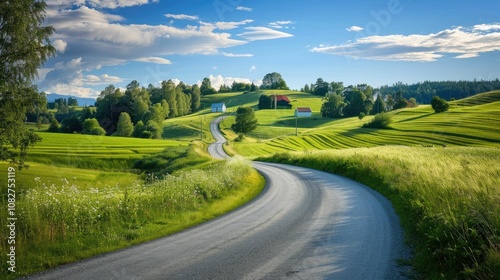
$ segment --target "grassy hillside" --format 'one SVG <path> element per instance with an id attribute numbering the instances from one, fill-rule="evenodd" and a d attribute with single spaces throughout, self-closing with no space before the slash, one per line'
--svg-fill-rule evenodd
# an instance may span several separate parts
<path id="1" fill-rule="evenodd" d="M 363 124 L 371 120 L 372 115 L 361 120 L 357 118 L 335 119 L 325 119 L 320 117 L 318 112 L 321 102 L 318 97 L 302 94 L 301 104 L 310 104 L 315 112 L 312 118 L 298 118 L 297 123 L 298 136 L 295 136 L 296 130 L 296 120 L 293 116 L 293 110 L 260 110 L 255 112 L 260 125 L 256 130 L 248 135 L 243 142 L 233 143 L 231 148 L 237 153 L 246 156 L 260 156 L 279 152 L 290 151 L 337 149 L 360 147 L 373 147 L 383 145 L 405 145 L 416 146 L 445 145 L 451 146 L 455 145 L 492 146 L 500 144 L 500 102 L 498 98 L 498 91 L 477 96 L 468 100 L 452 102 L 449 112 L 435 114 L 429 105 L 421 105 L 416 108 L 398 110 L 389 113 L 394 119 L 389 129 L 378 129 L 362 128 Z M 229 117 L 220 125 L 230 140 L 237 136 L 230 129 L 230 125 L 234 122 L 234 118 Z"/>
<path id="2" fill-rule="evenodd" d="M 313 118 L 294 119 L 292 110 L 256 110 L 259 127 L 240 142 L 231 141 L 226 148 L 229 152 L 250 157 L 268 156 L 257 159 L 310 167 L 346 176 L 369 185 L 390 199 L 400 218 L 409 240 L 416 250 L 415 257 L 412 263 L 425 278 L 438 279 L 493 279 L 500 274 L 500 222 L 499 218 L 500 202 L 500 169 L 497 164 L 500 157 L 500 90 L 474 96 L 466 99 L 450 102 L 450 110 L 444 113 L 436 114 L 429 105 L 421 105 L 416 108 L 394 111 L 389 113 L 394 120 L 389 129 L 371 129 L 361 127 L 372 118 L 323 119 L 319 115 L 321 98 L 297 92 L 296 102 L 314 109 Z M 228 117 L 220 125 L 229 140 L 236 138 L 230 127 L 235 117 Z M 255 106 L 256 102 L 246 105 Z"/>

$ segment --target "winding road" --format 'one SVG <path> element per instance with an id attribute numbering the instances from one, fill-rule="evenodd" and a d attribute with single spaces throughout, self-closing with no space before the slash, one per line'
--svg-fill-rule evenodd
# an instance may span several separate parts
<path id="1" fill-rule="evenodd" d="M 405 279 L 401 272 L 404 268 L 398 267 L 396 259 L 408 257 L 398 219 L 389 201 L 370 188 L 346 178 L 310 169 L 278 164 L 255 162 L 254 167 L 266 177 L 267 185 L 263 192 L 248 204 L 230 213 L 185 231 L 157 240 L 54 269 L 41 274 L 34 275 L 29 279 Z M 228 158 L 223 149 L 225 140 L 218 128 L 219 118 L 210 125 L 216 141 L 208 149 L 215 158 Z"/>

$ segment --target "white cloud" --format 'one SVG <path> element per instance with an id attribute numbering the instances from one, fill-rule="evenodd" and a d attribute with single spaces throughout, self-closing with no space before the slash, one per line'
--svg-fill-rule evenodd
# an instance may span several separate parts
<path id="1" fill-rule="evenodd" d="M 364 28 L 357 26 L 352 26 L 348 28 L 346 28 L 347 31 L 352 32 L 359 32 L 364 30 Z"/>
<path id="2" fill-rule="evenodd" d="M 500 32 L 497 26 L 493 25 L 480 25 L 470 29 L 459 27 L 425 35 L 418 34 L 404 35 L 370 36 L 358 39 L 354 42 L 350 42 L 340 45 L 315 47 L 310 51 L 330 54 L 350 57 L 356 59 L 386 60 L 391 61 L 417 61 L 428 62 L 435 61 L 447 54 L 456 54 L 455 58 L 463 59 L 476 57 L 485 52 L 500 51 Z"/>
<path id="3" fill-rule="evenodd" d="M 288 25 L 291 25 L 295 23 L 292 21 L 277 21 L 269 23 L 269 26 L 276 29 L 288 28 L 287 24 Z"/>
<path id="4" fill-rule="evenodd" d="M 209 77 L 208 77 L 211 82 L 212 88 L 219 90 L 222 85 L 230 86 L 234 83 L 232 82 L 251 84 L 252 82 L 257 85 L 263 84 L 261 80 L 253 80 L 253 81 L 247 78 L 229 77 L 224 77 L 221 75 L 213 76 L 215 75 L 209 75 Z M 200 86 L 202 82 L 203 81 L 199 81 L 196 83 Z"/>
<path id="5" fill-rule="evenodd" d="M 125 7 L 139 6 L 153 2 L 154 3 L 159 1 L 157 0 L 150 1 L 148 0 L 46 0 L 47 5 L 54 6 L 66 7 L 88 5 L 97 8 L 102 8 L 113 9 Z"/>
<path id="6" fill-rule="evenodd" d="M 245 30 L 249 30 L 239 34 L 237 35 L 241 37 L 251 41 L 260 40 L 266 40 L 282 38 L 291 37 L 294 35 L 287 33 L 279 31 L 266 27 L 246 27 Z"/>
<path id="7" fill-rule="evenodd" d="M 170 18 L 181 20 L 197 20 L 200 18 L 197 16 L 188 15 L 182 14 L 165 14 L 165 17 Z"/>
<path id="8" fill-rule="evenodd" d="M 249 19 L 237 22 L 220 22 L 212 23 L 200 22 L 200 23 L 203 27 L 199 29 L 202 29 L 212 31 L 216 29 L 223 30 L 229 30 L 237 28 L 242 25 L 245 25 L 254 21 L 250 19 Z"/>
<path id="9" fill-rule="evenodd" d="M 50 94 L 51 93 L 56 93 L 60 94 L 71 95 L 79 97 L 90 98 L 95 98 L 99 96 L 100 92 L 96 90 L 94 90 L 90 88 L 83 87 L 67 84 L 57 84 L 53 86 L 52 86 L 46 90 L 46 93 Z"/>
<path id="10" fill-rule="evenodd" d="M 500 23 L 496 23 L 492 24 L 485 24 L 475 25 L 473 28 L 474 31 L 485 31 L 500 30 Z"/>
<path id="11" fill-rule="evenodd" d="M 111 76 L 107 74 L 103 74 L 99 76 L 93 75 L 86 75 L 83 81 L 85 85 L 103 85 L 114 84 L 119 83 L 125 81 L 121 78 L 116 76 Z"/>
<path id="12" fill-rule="evenodd" d="M 59 52 L 63 54 L 67 46 L 67 43 L 64 41 L 60 39 L 58 39 L 53 42 L 52 41 L 52 46 Z"/>
<path id="13" fill-rule="evenodd" d="M 144 58 L 140 58 L 134 59 L 134 61 L 150 63 L 159 64 L 170 64 L 172 63 L 170 60 L 159 57 L 142 57 Z"/>
<path id="14" fill-rule="evenodd" d="M 249 12 L 253 11 L 253 8 L 246 7 L 242 6 L 237 6 L 236 9 L 237 10 L 241 11 L 245 11 Z"/>
<path id="15" fill-rule="evenodd" d="M 251 54 L 238 54 L 230 53 L 222 52 L 221 54 L 226 57 L 252 57 L 255 55 Z"/>
<path id="16" fill-rule="evenodd" d="M 252 65 L 249 70 L 251 72 L 257 69 L 258 68 L 254 65 Z"/>

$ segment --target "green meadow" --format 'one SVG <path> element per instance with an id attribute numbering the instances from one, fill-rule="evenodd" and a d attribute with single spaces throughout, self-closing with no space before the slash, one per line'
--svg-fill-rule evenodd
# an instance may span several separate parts
<path id="1" fill-rule="evenodd" d="M 17 274 L 2 275 L 1 279 L 11 279 L 47 269 L 171 234 L 213 218 L 238 207 L 256 196 L 264 187 L 264 178 L 250 167 L 249 162 L 239 157 L 227 162 L 213 160 L 206 151 L 209 132 L 209 123 L 216 115 L 203 115 L 204 141 L 199 141 L 199 134 L 187 139 L 168 128 L 172 120 L 165 120 L 164 134 L 170 135 L 172 139 L 161 140 L 59 133 L 37 132 L 43 140 L 29 150 L 29 168 L 16 171 L 16 234 Z M 0 179 L 3 202 L 7 203 L 7 172 L 9 163 L 0 163 Z M 193 119 L 200 120 L 199 115 L 181 117 L 176 124 L 190 126 Z M 1 242 L 2 252 L 8 252 L 7 242 Z M 7 211 L 0 211 L 0 219 L 7 220 Z M 8 236 L 7 228 L 2 228 L 0 236 Z M 7 255 L 2 253 L 0 261 L 6 263 Z"/>
<path id="2" fill-rule="evenodd" d="M 373 129 L 361 127 L 374 116 L 362 118 L 324 119 L 318 116 L 318 98 L 304 94 L 296 100 L 309 104 L 316 113 L 310 118 L 293 118 L 293 110 L 260 110 L 255 113 L 261 126 L 241 141 L 233 141 L 237 135 L 229 129 L 234 119 L 229 116 L 220 126 L 230 141 L 226 147 L 229 153 L 242 155 L 259 160 L 277 162 L 309 167 L 345 176 L 366 184 L 386 196 L 392 203 L 401 220 L 408 242 L 415 250 L 414 259 L 409 261 L 419 273 L 412 276 L 418 279 L 495 279 L 500 273 L 500 184 L 500 90 L 450 102 L 450 111 L 436 114 L 429 105 L 389 112 L 393 120 L 388 129 Z"/>

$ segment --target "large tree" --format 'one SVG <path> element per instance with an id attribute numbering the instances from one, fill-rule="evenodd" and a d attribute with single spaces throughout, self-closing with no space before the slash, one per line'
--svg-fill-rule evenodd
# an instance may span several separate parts
<path id="1" fill-rule="evenodd" d="M 45 16 L 46 3 L 40 1 L 32 0 L 18 0 L 14 1 L 0 1 L 0 160 L 12 162 L 22 168 L 27 157 L 28 148 L 42 139 L 23 125 L 27 113 L 35 110 L 42 102 L 42 96 L 32 84 L 38 74 L 37 70 L 47 59 L 55 54 L 55 48 L 50 45 L 49 37 L 55 30 L 49 26 L 42 26 Z"/>
<path id="2" fill-rule="evenodd" d="M 283 89 L 287 90 L 289 89 L 286 83 L 280 74 L 276 72 L 272 72 L 274 73 L 269 73 L 264 76 L 261 87 L 263 89 Z"/>
<path id="3" fill-rule="evenodd" d="M 236 113 L 235 123 L 232 124 L 232 129 L 237 133 L 245 134 L 254 130 L 257 126 L 258 122 L 255 116 L 254 111 L 252 108 L 246 107 L 239 107 L 236 112 Z"/>
<path id="4" fill-rule="evenodd" d="M 341 94 L 331 94 L 327 96 L 327 100 L 323 104 L 321 108 L 321 113 L 323 117 L 334 118 L 339 118 L 343 116 L 344 115 L 343 110 L 346 105 L 345 101 L 345 97 Z"/>

